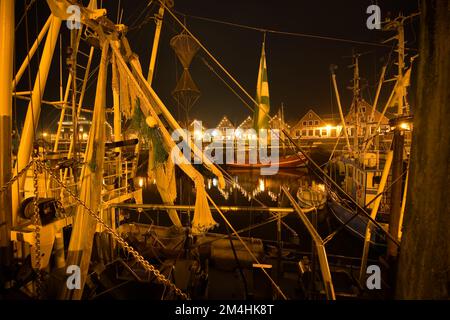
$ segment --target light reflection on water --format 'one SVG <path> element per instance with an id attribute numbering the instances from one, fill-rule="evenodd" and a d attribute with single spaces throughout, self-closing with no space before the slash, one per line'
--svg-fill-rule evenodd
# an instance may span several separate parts
<path id="1" fill-rule="evenodd" d="M 205 178 L 205 186 L 207 191 L 218 206 L 251 206 L 256 210 L 247 212 L 224 212 L 227 218 L 237 231 L 265 221 L 271 217 L 270 213 L 258 211 L 258 207 L 264 206 L 277 207 L 292 207 L 286 198 L 281 196 L 281 186 L 287 186 L 294 197 L 299 187 L 309 186 L 314 182 L 320 182 L 312 176 L 307 169 L 287 170 L 280 170 L 278 174 L 273 176 L 261 176 L 259 170 L 244 170 L 235 169 L 227 170 L 233 182 L 227 182 L 226 187 L 222 192 L 218 188 L 218 181 L 214 178 Z M 331 253 L 358 256 L 360 252 L 362 243 L 344 231 L 337 234 L 334 239 L 327 244 L 327 250 Z M 177 171 L 177 198 L 174 204 L 195 205 L 195 190 L 193 182 L 185 175 Z M 299 234 L 300 240 L 300 247 L 308 252 L 311 248 L 311 238 L 297 215 L 294 213 L 282 219 Z M 273 241 L 277 239 L 277 227 L 275 222 L 267 225 L 244 232 L 242 236 L 258 238 Z M 340 226 L 326 208 L 317 213 L 324 218 L 320 220 L 317 226 L 320 235 L 324 238 Z M 162 203 L 155 184 L 153 180 L 144 179 L 143 186 L 143 203 L 153 204 Z M 170 226 L 171 224 L 165 211 L 148 211 L 148 216 L 152 217 L 152 223 L 160 225 Z M 220 225 L 210 231 L 226 234 L 225 224 L 218 212 L 212 212 L 214 219 Z M 294 241 L 293 234 L 284 227 L 282 233 L 282 241 Z M 193 212 L 188 214 L 184 213 L 179 214 L 184 226 L 189 226 Z M 142 216 L 139 221 L 145 222 L 146 218 Z"/>
<path id="2" fill-rule="evenodd" d="M 230 174 L 226 176 L 226 186 L 222 191 L 218 187 L 218 181 L 216 177 L 205 178 L 205 184 L 206 190 L 219 205 L 250 205 L 255 199 L 260 201 L 267 206 L 278 206 L 278 201 L 281 195 L 281 187 L 285 185 L 294 195 L 298 188 L 308 186 L 314 181 L 311 177 L 306 169 L 280 170 L 277 175 L 267 176 L 260 175 L 260 170 L 236 169 L 226 171 Z M 195 198 L 195 192 L 193 183 L 183 174 L 177 173 L 177 204 L 192 204 Z M 144 203 L 158 203 L 159 196 L 156 187 L 155 182 L 141 177 L 138 180 L 139 186 L 144 188 Z"/>

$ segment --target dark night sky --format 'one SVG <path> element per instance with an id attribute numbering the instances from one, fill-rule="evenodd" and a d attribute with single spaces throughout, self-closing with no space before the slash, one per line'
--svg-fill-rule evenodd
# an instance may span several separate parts
<path id="1" fill-rule="evenodd" d="M 389 14 L 395 17 L 400 12 L 406 15 L 417 11 L 418 4 L 416 0 L 386 0 L 382 1 L 358 0 L 334 1 L 317 0 L 313 1 L 296 0 L 175 0 L 175 11 L 188 15 L 186 21 L 189 28 L 230 72 L 235 76 L 251 95 L 255 94 L 256 83 L 263 33 L 190 18 L 189 15 L 206 17 L 261 28 L 380 43 L 393 34 L 366 29 L 366 6 L 376 3 L 381 7 L 383 20 Z M 346 87 L 350 85 L 352 70 L 347 67 L 351 62 L 352 50 L 365 54 L 360 59 L 361 76 L 367 80 L 368 85 L 363 93 L 368 101 L 372 101 L 381 67 L 391 51 L 391 47 L 380 47 L 267 33 L 266 48 L 272 115 L 283 101 L 287 119 L 292 122 L 299 119 L 310 107 L 321 113 L 337 112 L 335 100 L 331 94 L 329 65 L 334 64 L 338 66 L 336 73 L 344 107 L 348 108 L 351 93 Z M 189 117 L 203 119 L 210 127 L 215 125 L 225 113 L 236 124 L 252 113 L 243 104 L 203 63 L 199 56 L 206 57 L 200 52 L 191 65 L 191 73 L 202 94 Z M 167 14 L 164 23 L 154 84 L 155 89 L 177 117 L 178 111 L 170 94 L 180 73 L 180 66 L 169 44 L 170 38 L 182 30 Z M 133 50 L 139 55 L 143 69 L 147 70 L 155 23 L 151 21 L 139 29 L 130 31 L 128 37 Z M 124 11 L 123 22 L 128 25 L 139 24 L 143 17 L 139 18 L 148 1 L 138 0 L 121 1 Z M 36 16 L 38 28 L 43 25 L 49 12 L 46 1 L 38 0 L 29 15 L 30 44 L 36 36 Z M 59 80 L 58 58 L 59 52 L 57 48 L 47 88 L 43 97 L 47 100 L 58 100 Z M 26 45 L 25 28 L 23 22 L 16 33 L 17 65 L 24 58 Z M 406 25 L 407 47 L 417 48 L 418 18 Z M 49 107 L 44 107 L 41 124 L 54 123 L 59 112 Z M 108 11 L 109 18 L 115 21 L 118 1 L 103 1 Z M 94 83 L 85 98 L 86 105 L 93 105 L 95 88 Z M 18 90 L 28 90 L 28 75 L 25 74 Z M 23 5 L 17 0 L 16 21 L 23 12 Z M 25 105 L 18 103 L 17 110 L 20 123 Z M 389 70 L 390 76 L 395 69 L 391 62 Z M 152 4 L 151 9 L 153 13 L 158 9 Z"/>

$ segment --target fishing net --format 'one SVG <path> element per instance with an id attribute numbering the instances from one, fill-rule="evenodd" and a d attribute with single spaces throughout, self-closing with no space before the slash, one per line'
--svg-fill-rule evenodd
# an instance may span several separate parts
<path id="1" fill-rule="evenodd" d="M 151 144 L 152 154 L 152 161 L 155 165 L 165 163 L 168 158 L 168 153 L 165 148 L 162 136 L 157 127 L 149 127 L 146 121 L 145 117 L 140 108 L 140 101 L 137 97 L 136 101 L 133 115 L 130 126 L 130 129 L 134 130 L 144 141 Z"/>
<path id="2" fill-rule="evenodd" d="M 177 56 L 183 67 L 183 72 L 175 88 L 172 93 L 172 95 L 179 105 L 185 109 L 187 114 L 189 111 L 196 102 L 200 96 L 200 92 L 193 80 L 188 70 L 193 58 L 199 49 L 199 46 L 193 38 L 184 32 L 175 36 L 171 39 L 170 44 Z"/>
<path id="3" fill-rule="evenodd" d="M 198 88 L 194 82 L 188 70 L 186 68 L 182 74 L 178 82 L 176 87 L 173 91 L 172 94 L 175 100 L 182 106 L 189 111 L 199 98 L 200 96 L 200 92 Z"/>
<path id="4" fill-rule="evenodd" d="M 198 51 L 199 50 L 199 46 L 195 40 L 190 36 L 184 32 L 180 34 L 175 36 L 170 40 L 170 44 L 172 48 L 175 52 L 181 63 L 184 69 L 190 68 L 189 67 L 193 58 Z"/>

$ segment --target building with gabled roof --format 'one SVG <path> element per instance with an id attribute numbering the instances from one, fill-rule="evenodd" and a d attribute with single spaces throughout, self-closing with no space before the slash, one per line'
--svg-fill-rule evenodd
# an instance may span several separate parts
<path id="1" fill-rule="evenodd" d="M 342 130 L 342 124 L 338 113 L 334 114 L 330 114 L 319 116 L 314 110 L 309 109 L 307 113 L 295 124 L 292 127 L 290 131 L 292 137 L 298 139 L 302 138 L 306 139 L 317 138 L 337 138 Z M 382 133 L 389 129 L 389 119 L 376 110 L 375 109 L 373 119 L 371 119 L 372 106 L 364 100 L 362 100 L 359 105 L 360 110 L 359 117 L 360 124 L 365 124 L 364 127 L 369 128 L 370 134 L 374 134 L 378 123 L 380 120 L 380 129 Z M 345 117 L 345 122 L 349 136 L 354 136 L 354 111 L 349 111 Z M 360 136 L 366 134 L 363 131 L 363 125 L 357 134 Z"/>
<path id="2" fill-rule="evenodd" d="M 224 115 L 217 125 L 216 128 L 217 129 L 221 131 L 224 135 L 226 131 L 228 129 L 233 129 L 235 128 L 233 124 L 228 118 L 226 115 Z"/>
<path id="3" fill-rule="evenodd" d="M 272 129 L 277 129 L 281 131 L 281 130 L 286 129 L 288 132 L 290 129 L 290 125 L 288 124 L 284 121 L 283 120 L 279 114 L 280 113 L 276 113 L 269 121 L 269 128 Z"/>
<path id="4" fill-rule="evenodd" d="M 253 129 L 253 120 L 251 116 L 249 116 L 236 128 L 239 129 L 244 130 Z"/>
<path id="5" fill-rule="evenodd" d="M 311 138 L 314 137 L 318 138 L 323 137 L 337 137 L 337 131 L 336 124 L 327 122 L 321 117 L 312 109 L 309 109 L 303 117 L 298 120 L 296 124 L 292 126 L 291 131 L 291 136 L 294 138 L 303 138 L 307 137 Z"/>

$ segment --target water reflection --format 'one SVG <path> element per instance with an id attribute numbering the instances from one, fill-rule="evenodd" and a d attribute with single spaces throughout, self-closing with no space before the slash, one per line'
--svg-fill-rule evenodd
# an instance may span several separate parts
<path id="1" fill-rule="evenodd" d="M 213 198 L 218 204 L 237 205 L 247 205 L 255 199 L 269 206 L 277 206 L 281 195 L 281 187 L 285 185 L 294 195 L 300 187 L 306 188 L 317 182 L 311 177 L 306 169 L 280 170 L 276 175 L 270 176 L 264 176 L 260 174 L 260 170 L 236 169 L 231 170 L 227 170 L 226 180 L 227 182 L 226 187 L 222 190 L 218 188 L 218 180 L 214 177 L 206 178 L 205 181 L 206 188 Z M 177 172 L 177 188 L 178 194 L 176 204 L 187 204 L 191 203 L 195 196 L 195 189 L 191 180 L 180 172 Z M 144 203 L 158 203 L 159 196 L 156 188 L 155 181 L 147 179 L 143 177 L 138 177 L 138 186 L 144 189 Z"/>
<path id="2" fill-rule="evenodd" d="M 250 201 L 254 198 L 256 198 L 264 202 L 265 200 L 269 202 L 265 205 L 276 205 L 281 195 L 281 187 L 285 186 L 292 190 L 297 190 L 300 186 L 304 186 L 311 183 L 311 178 L 305 169 L 279 171 L 277 175 L 269 176 L 264 176 L 260 175 L 260 170 L 243 170 L 235 169 L 228 171 L 232 179 L 233 183 L 230 183 L 230 192 L 236 191 L 240 193 L 242 197 Z"/>
<path id="3" fill-rule="evenodd" d="M 234 169 L 228 171 L 226 188 L 222 191 L 218 187 L 218 182 L 216 178 L 212 177 L 204 179 L 207 191 L 218 206 L 252 206 L 254 210 L 246 212 L 224 212 L 227 218 L 236 230 L 242 230 L 259 224 L 271 218 L 271 214 L 258 211 L 258 207 L 264 206 L 277 207 L 291 207 L 286 197 L 282 196 L 281 187 L 286 186 L 294 197 L 300 187 L 307 188 L 313 184 L 320 185 L 318 180 L 305 169 L 287 170 L 280 170 L 276 176 L 260 176 L 260 170 Z M 358 255 L 361 244 L 345 232 L 338 232 L 332 241 L 327 243 L 327 247 L 330 253 Z M 177 171 L 177 195 L 176 204 L 189 205 L 195 205 L 195 188 L 193 182 L 180 171 Z M 307 251 L 311 249 L 311 238 L 298 217 L 295 213 L 282 218 L 284 222 L 292 228 L 300 237 L 300 248 Z M 333 220 L 326 207 L 318 212 L 318 232 L 324 238 L 341 226 Z M 256 228 L 251 229 L 241 234 L 244 236 L 276 241 L 278 232 L 276 222 Z M 143 188 L 143 203 L 162 203 L 155 184 L 153 180 L 144 179 Z M 147 211 L 144 216 L 139 217 L 141 222 L 147 222 L 146 217 L 151 216 L 153 224 L 170 226 L 171 224 L 166 212 L 162 211 Z M 212 214 L 220 226 L 210 231 L 226 234 L 225 222 L 215 210 Z M 286 228 L 282 228 L 281 241 L 298 241 L 294 233 Z M 179 212 L 183 225 L 189 226 L 193 212 Z"/>

